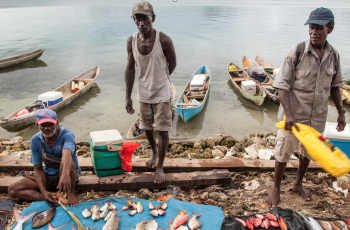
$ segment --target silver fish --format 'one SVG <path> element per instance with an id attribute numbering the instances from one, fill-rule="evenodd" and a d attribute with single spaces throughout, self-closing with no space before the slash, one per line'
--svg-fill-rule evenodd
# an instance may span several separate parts
<path id="1" fill-rule="evenodd" d="M 144 219 L 143 218 L 142 222 L 141 222 L 138 224 L 136 224 L 136 229 L 133 230 L 145 230 L 146 228 L 145 227 L 145 223 L 148 222 Z"/>
<path id="2" fill-rule="evenodd" d="M 158 223 L 154 220 L 156 219 L 149 219 L 151 220 L 147 222 L 145 226 L 145 230 L 157 230 L 158 228 Z"/>
<path id="3" fill-rule="evenodd" d="M 192 213 L 193 217 L 190 219 L 188 224 L 191 230 L 196 230 L 200 229 L 202 224 L 200 220 L 199 220 L 196 218 L 200 216 L 203 214 L 197 214 L 193 212 Z"/>
<path id="4" fill-rule="evenodd" d="M 100 219 L 100 213 L 99 209 L 97 209 L 93 212 L 92 216 L 92 220 L 94 220 L 95 221 Z"/>
<path id="5" fill-rule="evenodd" d="M 169 220 L 169 228 L 166 230 L 175 230 L 173 224 L 173 220 Z"/>
<path id="6" fill-rule="evenodd" d="M 89 211 L 92 213 L 94 213 L 96 209 L 98 210 L 101 208 L 96 204 L 90 208 Z"/>
<path id="7" fill-rule="evenodd" d="M 303 220 L 303 221 L 308 228 L 310 230 L 315 230 L 312 225 L 310 221 L 303 215 L 301 215 L 301 216 Z"/>
<path id="8" fill-rule="evenodd" d="M 155 209 L 155 207 L 150 201 L 149 203 L 149 209 L 151 210 Z"/>
<path id="9" fill-rule="evenodd" d="M 143 207 L 141 203 L 139 202 L 137 202 L 137 213 L 142 213 L 143 211 Z"/>
<path id="10" fill-rule="evenodd" d="M 109 212 L 108 214 L 104 219 L 104 221 L 106 221 L 113 215 L 113 211 Z"/>
<path id="11" fill-rule="evenodd" d="M 129 215 L 132 216 L 136 214 L 137 212 L 137 210 L 131 210 L 130 212 L 129 210 Z"/>
<path id="12" fill-rule="evenodd" d="M 104 204 L 100 209 L 101 213 L 102 212 L 107 209 L 108 209 L 109 206 L 112 201 L 110 202 L 103 202 Z"/>
<path id="13" fill-rule="evenodd" d="M 151 215 L 156 217 L 157 215 L 158 217 L 158 210 L 155 209 L 151 211 L 150 212 Z"/>
<path id="14" fill-rule="evenodd" d="M 90 211 L 88 210 L 90 209 L 88 209 L 83 206 L 84 210 L 82 213 L 83 217 L 86 218 L 90 217 L 92 215 Z"/>
<path id="15" fill-rule="evenodd" d="M 323 230 L 323 229 L 319 223 L 314 219 L 310 217 L 308 217 L 309 220 L 314 230 Z"/>
<path id="16" fill-rule="evenodd" d="M 161 209 L 166 210 L 168 206 L 167 203 L 163 203 L 159 206 L 161 206 Z"/>
<path id="17" fill-rule="evenodd" d="M 190 229 L 186 226 L 182 225 L 175 230 L 188 230 Z"/>
<path id="18" fill-rule="evenodd" d="M 107 221 L 105 225 L 103 226 L 102 230 L 117 230 L 119 227 L 119 219 L 120 218 L 116 217 L 116 214 L 120 211 L 117 212 L 114 210 L 112 215 L 111 216 Z"/>
<path id="19" fill-rule="evenodd" d="M 14 209 L 14 215 L 17 223 L 14 229 L 12 230 L 22 230 L 22 226 L 24 222 L 25 222 L 33 216 L 37 211 L 34 212 L 26 216 L 20 216 L 15 208 Z"/>
<path id="20" fill-rule="evenodd" d="M 112 210 L 111 211 L 116 209 L 116 206 L 111 202 L 108 207 L 108 210 Z"/>
<path id="21" fill-rule="evenodd" d="M 317 222 L 319 223 L 324 230 L 333 230 L 332 226 L 329 222 L 325 221 L 318 220 Z"/>
<path id="22" fill-rule="evenodd" d="M 110 210 L 106 209 L 102 212 L 101 211 L 100 218 L 101 219 L 102 219 L 106 217 L 109 211 Z"/>

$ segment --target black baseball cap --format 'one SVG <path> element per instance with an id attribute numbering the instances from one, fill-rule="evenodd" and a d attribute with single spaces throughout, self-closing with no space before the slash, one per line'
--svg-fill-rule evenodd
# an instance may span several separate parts
<path id="1" fill-rule="evenodd" d="M 318 8 L 312 11 L 309 17 L 309 18 L 304 25 L 310 24 L 325 25 L 330 21 L 334 21 L 334 16 L 331 10 L 330 9 L 321 7 L 322 8 Z"/>

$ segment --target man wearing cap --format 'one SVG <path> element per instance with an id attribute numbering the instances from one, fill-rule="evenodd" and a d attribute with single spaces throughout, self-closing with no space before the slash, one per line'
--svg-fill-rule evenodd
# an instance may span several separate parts
<path id="1" fill-rule="evenodd" d="M 146 1 L 140 1 L 133 6 L 132 17 L 139 31 L 127 39 L 127 53 L 128 51 L 127 66 L 125 72 L 126 94 L 126 109 L 129 114 L 134 114 L 133 103 L 131 97 L 135 76 L 135 63 L 138 68 L 139 76 L 138 93 L 137 98 L 139 101 L 140 113 L 139 111 L 140 129 L 144 129 L 151 146 L 153 152 L 148 162 L 146 163 L 148 167 L 152 168 L 156 167 L 155 183 L 161 183 L 165 181 L 165 175 L 163 171 L 163 164 L 167 147 L 169 142 L 168 132 L 172 126 L 171 100 L 173 99 L 171 85 L 169 77 L 176 67 L 176 56 L 174 47 L 171 38 L 158 30 L 153 29 L 153 24 L 156 17 L 152 5 Z M 158 131 L 158 147 L 155 141 L 154 134 L 154 129 Z M 158 165 L 155 164 L 158 156 Z"/>
<path id="2" fill-rule="evenodd" d="M 53 111 L 49 109 L 42 109 L 37 112 L 36 119 L 36 123 L 40 131 L 31 138 L 31 162 L 34 166 L 34 174 L 28 176 L 19 181 L 12 184 L 8 187 L 8 193 L 14 197 L 24 200 L 31 201 L 40 201 L 45 200 L 49 202 L 60 202 L 65 205 L 74 206 L 78 204 L 78 200 L 75 191 L 75 184 L 79 181 L 80 169 L 75 151 L 74 134 L 69 130 L 58 125 L 57 114 Z M 55 197 L 51 192 L 57 192 Z M 67 194 L 66 199 L 64 194 Z M 45 166 L 43 168 L 43 162 Z"/>
<path id="3" fill-rule="evenodd" d="M 319 132 L 323 133 L 327 116 L 328 106 L 328 98 L 330 94 L 338 112 L 337 127 L 338 132 L 343 131 L 346 124 L 344 115 L 345 111 L 342 106 L 340 87 L 343 83 L 338 51 L 326 41 L 327 37 L 333 30 L 334 26 L 334 17 L 332 11 L 326 8 L 318 8 L 311 12 L 310 16 L 305 25 L 309 25 L 309 39 L 291 48 L 285 59 L 273 85 L 279 92 L 281 103 L 278 114 L 279 122 L 286 116 L 285 125 L 285 130 L 291 130 L 292 125 L 297 128 L 296 123 L 304 124 L 312 127 Z M 274 190 L 271 196 L 266 202 L 268 206 L 276 206 L 280 199 L 280 186 L 286 165 L 292 154 L 298 148 L 300 141 L 290 132 L 286 132 L 281 129 L 277 131 L 277 142 L 275 148 L 275 155 L 276 159 L 275 164 Z M 307 201 L 312 199 L 312 194 L 302 186 L 302 181 L 311 159 L 302 144 L 300 148 L 299 168 L 292 188 L 303 197 Z"/>

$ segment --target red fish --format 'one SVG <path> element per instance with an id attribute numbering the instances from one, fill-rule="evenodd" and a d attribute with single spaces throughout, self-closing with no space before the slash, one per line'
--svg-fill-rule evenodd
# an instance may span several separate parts
<path id="1" fill-rule="evenodd" d="M 261 225 L 259 226 L 263 229 L 265 225 L 264 226 L 264 221 L 262 221 Z"/>
<path id="2" fill-rule="evenodd" d="M 159 215 L 162 216 L 166 213 L 163 209 L 159 209 L 157 210 Z"/>
<path id="3" fill-rule="evenodd" d="M 270 222 L 271 226 L 278 228 L 279 227 L 279 223 L 276 221 L 271 220 Z"/>
<path id="4" fill-rule="evenodd" d="M 287 230 L 287 228 L 286 224 L 282 218 L 281 216 L 279 222 L 279 223 L 281 230 Z"/>
<path id="5" fill-rule="evenodd" d="M 270 220 L 267 218 L 263 220 L 264 228 L 267 229 L 269 228 L 271 224 L 270 225 Z"/>
<path id="6" fill-rule="evenodd" d="M 262 219 L 258 218 L 252 218 L 253 224 L 255 227 L 259 227 L 263 221 Z"/>
<path id="7" fill-rule="evenodd" d="M 245 227 L 247 227 L 246 222 L 241 219 L 237 218 L 234 218 Z"/>
<path id="8" fill-rule="evenodd" d="M 124 206 L 123 209 L 123 211 L 128 210 L 131 208 L 128 206 Z"/>
<path id="9" fill-rule="evenodd" d="M 173 223 L 173 226 L 175 229 L 179 227 L 185 223 L 186 223 L 189 217 L 187 216 L 190 214 L 186 214 L 184 213 L 188 210 L 183 210 L 185 211 L 177 211 L 181 214 L 179 215 L 175 218 L 175 219 Z"/>
<path id="10" fill-rule="evenodd" d="M 344 220 L 346 220 L 347 225 L 350 225 L 350 218 L 344 218 Z M 349 215 L 349 217 L 350 217 L 350 216 Z"/>
<path id="11" fill-rule="evenodd" d="M 254 229 L 253 220 L 251 219 L 253 219 L 251 216 L 250 218 L 246 220 L 247 228 L 250 228 L 248 229 L 253 230 Z"/>
<path id="12" fill-rule="evenodd" d="M 262 221 L 264 218 L 264 216 L 260 214 L 256 214 L 256 217 L 260 218 Z"/>
<path id="13" fill-rule="evenodd" d="M 265 214 L 264 212 L 264 216 L 270 220 L 277 221 L 278 221 L 276 217 L 277 216 L 272 215 L 274 214 L 267 213 Z"/>

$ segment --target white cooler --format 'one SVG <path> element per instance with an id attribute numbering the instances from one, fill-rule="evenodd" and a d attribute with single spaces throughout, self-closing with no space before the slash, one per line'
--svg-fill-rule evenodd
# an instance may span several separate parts
<path id="1" fill-rule="evenodd" d="M 326 122 L 326 126 L 325 129 L 324 134 L 323 136 L 328 139 L 337 147 L 341 150 L 350 158 L 350 124 L 347 124 L 345 127 L 344 131 L 340 132 L 336 131 L 337 123 Z"/>
<path id="2" fill-rule="evenodd" d="M 54 105 L 62 101 L 63 101 L 63 96 L 62 92 L 59 92 L 51 91 L 42 94 L 38 96 L 38 101 L 44 104 L 46 108 Z"/>
<path id="3" fill-rule="evenodd" d="M 242 87 L 241 87 L 243 91 L 251 95 L 256 95 L 256 85 L 254 81 L 250 80 L 248 81 L 242 81 L 241 84 Z"/>
<path id="4" fill-rule="evenodd" d="M 194 77 L 192 79 L 190 83 L 190 88 L 191 92 L 193 90 L 203 90 L 203 88 L 202 88 L 204 84 L 204 82 L 206 78 L 206 76 L 204 75 L 198 74 L 200 75 L 194 75 Z"/>

